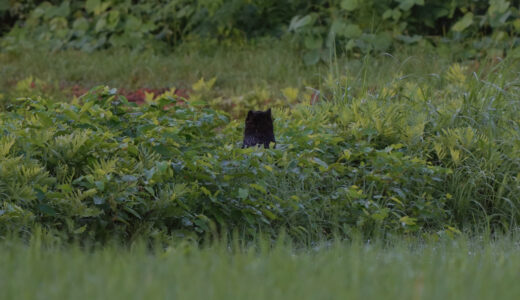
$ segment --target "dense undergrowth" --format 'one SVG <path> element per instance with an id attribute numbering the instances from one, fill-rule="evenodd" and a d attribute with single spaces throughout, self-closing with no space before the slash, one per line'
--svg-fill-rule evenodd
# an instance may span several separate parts
<path id="1" fill-rule="evenodd" d="M 135 50 L 152 49 L 159 52 L 170 52 L 172 48 L 184 43 L 196 43 L 201 39 L 213 41 L 213 45 L 245 42 L 258 37 L 290 37 L 301 50 L 300 57 L 309 65 L 327 60 L 332 51 L 356 55 L 389 51 L 402 44 L 414 44 L 444 46 L 462 43 L 467 46 L 461 52 L 467 58 L 480 58 L 485 55 L 500 56 L 519 45 L 518 35 L 520 28 L 518 3 L 514 1 L 499 0 L 479 1 L 459 0 L 455 1 L 393 0 L 362 1 L 356 0 L 316 0 L 310 1 L 296 0 L 270 1 L 246 0 L 220 1 L 196 0 L 156 0 L 143 2 L 124 0 L 70 0 L 66 1 L 16 0 L 5 0 L 0 5 L 0 50 L 13 52 L 34 48 L 43 48 L 52 50 L 75 49 L 89 52 L 101 49 L 127 47 Z"/>
<path id="2" fill-rule="evenodd" d="M 4 200 L 0 209 L 0 229 L 4 232 L 29 232 L 36 226 L 42 226 L 68 238 L 103 241 L 115 236 L 123 238 L 143 236 L 165 239 L 175 236 L 196 238 L 204 234 L 235 230 L 250 237 L 261 231 L 275 236 L 283 227 L 296 240 L 327 238 L 335 234 L 343 236 L 426 232 L 440 234 L 455 234 L 460 230 L 488 229 L 506 231 L 517 224 L 519 216 L 518 207 L 519 141 L 517 100 L 518 82 L 514 75 L 515 60 L 500 63 L 489 72 L 469 75 L 460 64 L 455 64 L 437 78 L 409 81 L 397 76 L 394 80 L 376 90 L 347 88 L 352 78 L 338 75 L 336 85 L 323 92 L 321 100 L 313 105 L 304 103 L 274 110 L 276 149 L 240 149 L 243 123 L 212 107 L 210 99 L 182 100 L 167 94 L 143 106 L 136 106 L 108 88 L 98 88 L 70 104 L 36 98 L 20 98 L 12 102 L 0 116 L 0 194 Z"/>

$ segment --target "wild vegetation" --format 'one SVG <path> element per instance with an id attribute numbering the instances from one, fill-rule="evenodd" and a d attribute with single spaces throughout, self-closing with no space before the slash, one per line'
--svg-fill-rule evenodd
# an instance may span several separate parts
<path id="1" fill-rule="evenodd" d="M 328 0 L 303 1 L 211 0 L 186 1 L 74 0 L 66 1 L 0 0 L 0 266 L 0 299 L 67 298 L 218 298 L 491 299 L 518 299 L 519 290 L 516 286 L 520 213 L 520 91 L 518 34 L 520 29 L 518 1 Z M 272 108 L 277 148 L 241 148 L 246 113 Z"/>
<path id="2" fill-rule="evenodd" d="M 508 230 L 518 223 L 518 141 L 516 100 L 518 95 L 515 63 L 503 62 L 493 68 L 494 72 L 468 74 L 460 64 L 454 64 L 436 79 L 404 80 L 400 75 L 380 90 L 348 90 L 349 78 L 344 76 L 316 103 L 299 103 L 288 109 L 281 107 L 273 111 L 278 145 L 276 149 L 240 149 L 244 122 L 212 108 L 220 106 L 218 102 L 204 101 L 196 96 L 188 101 L 167 93 L 140 107 L 128 102 L 113 89 L 98 88 L 70 103 L 56 103 L 39 98 L 20 98 L 8 105 L 2 114 L 2 177 L 1 192 L 7 201 L 3 202 L 2 227 L 8 231 L 24 231 L 36 224 L 63 232 L 67 236 L 82 235 L 96 240 L 116 235 L 131 236 L 136 235 L 200 234 L 225 229 L 236 229 L 251 235 L 260 230 L 274 234 L 284 227 L 297 239 L 328 237 L 335 233 L 343 235 L 403 232 L 443 231 L 456 232 L 467 227 Z"/>
<path id="3" fill-rule="evenodd" d="M 230 1 L 198 0 L 155 0 L 146 2 L 125 0 L 75 0 L 69 1 L 9 0 L 7 5 L 0 6 L 0 19 L 8 25 L 1 29 L 7 32 L 0 45 L 6 50 L 15 51 L 21 47 L 44 47 L 54 50 L 70 48 L 91 51 L 112 47 L 127 47 L 138 50 L 149 49 L 164 51 L 183 42 L 201 38 L 223 43 L 243 42 L 248 38 L 263 36 L 290 36 L 302 47 L 304 61 L 308 64 L 314 64 L 322 60 L 326 61 L 332 51 L 362 54 L 387 51 L 397 44 L 430 44 L 440 46 L 473 38 L 463 52 L 466 57 L 480 57 L 484 54 L 499 55 L 519 44 L 517 35 L 520 31 L 518 3 L 502 0 L 477 1 L 372 0 L 368 1 L 352 0 L 282 0 L 236 0 Z"/>

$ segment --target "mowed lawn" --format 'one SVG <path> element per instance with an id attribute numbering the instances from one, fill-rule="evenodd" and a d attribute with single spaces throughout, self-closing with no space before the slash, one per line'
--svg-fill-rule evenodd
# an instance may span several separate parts
<path id="1" fill-rule="evenodd" d="M 506 238 L 495 241 L 482 241 L 477 238 L 467 239 L 460 238 L 432 243 L 400 241 L 391 245 L 355 242 L 335 243 L 302 249 L 280 244 L 267 250 L 267 246 L 233 247 L 214 246 L 196 247 L 185 243 L 152 252 L 139 244 L 129 248 L 113 247 L 104 247 L 97 250 L 83 250 L 78 247 L 44 247 L 34 241 L 29 247 L 16 243 L 2 242 L 0 249 L 0 299 L 459 299 L 520 299 L 520 253 L 517 239 Z"/>

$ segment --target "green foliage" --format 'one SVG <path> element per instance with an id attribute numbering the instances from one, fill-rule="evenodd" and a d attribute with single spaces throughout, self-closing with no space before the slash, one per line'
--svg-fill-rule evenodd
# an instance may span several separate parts
<path id="1" fill-rule="evenodd" d="M 482 38 L 481 42 L 472 46 L 473 49 L 466 51 L 466 56 L 473 57 L 486 52 L 487 48 L 506 49 L 519 45 L 517 36 L 520 31 L 520 24 L 517 20 L 519 12 L 517 7 L 511 6 L 510 1 L 450 1 L 398 0 L 373 1 L 343 0 L 341 1 L 324 1 L 313 10 L 293 17 L 288 30 L 301 37 L 303 47 L 307 50 L 304 59 L 307 64 L 314 64 L 321 60 L 328 62 L 331 54 L 336 52 L 365 53 L 388 51 L 398 42 L 409 44 L 420 43 L 425 45 L 445 42 L 449 39 L 441 41 L 439 37 L 444 36 L 454 41 L 460 41 L 465 38 L 479 36 L 491 32 L 492 36 Z"/>
<path id="2" fill-rule="evenodd" d="M 7 49 L 12 49 L 30 40 L 35 40 L 38 44 L 55 49 L 72 48 L 87 51 L 110 47 L 128 47 L 134 49 L 161 49 L 167 46 L 177 45 L 181 40 L 190 39 L 194 36 L 205 37 L 212 39 L 243 39 L 242 35 L 253 36 L 265 34 L 280 35 L 282 21 L 276 15 L 288 4 L 293 7 L 292 1 L 237 1 L 177 0 L 173 1 L 159 0 L 140 2 L 125 0 L 88 0 L 86 1 L 76 1 L 42 2 L 26 16 L 20 16 L 20 27 L 15 27 L 1 44 Z"/>
<path id="3" fill-rule="evenodd" d="M 194 97 L 188 101 L 171 97 L 171 93 L 140 107 L 130 104 L 114 90 L 99 88 L 70 104 L 56 103 L 35 97 L 15 99 L 9 94 L 4 95 L 7 110 L 0 113 L 0 232 L 27 232 L 37 226 L 55 230 L 66 236 L 104 240 L 114 236 L 197 236 L 210 232 L 236 229 L 249 237 L 260 231 L 275 235 L 284 227 L 294 239 L 305 240 L 338 234 L 342 236 L 428 232 L 453 234 L 465 228 L 507 231 L 517 226 L 520 215 L 519 111 L 516 105 L 519 96 L 517 73 L 518 61 L 511 57 L 502 62 L 490 61 L 491 67 L 473 71 L 474 61 L 437 67 L 442 71 L 433 76 L 403 75 L 395 65 L 374 64 L 374 71 L 387 70 L 391 80 L 382 82 L 370 75 L 346 67 L 345 75 L 327 76 L 319 90 L 319 99 L 312 105 L 293 88 L 284 88 L 281 97 L 292 105 L 274 101 L 275 132 L 278 144 L 276 149 L 240 149 L 244 121 L 231 121 L 229 116 L 214 108 L 228 106 L 212 99 L 209 92 L 219 80 L 201 80 L 193 86 Z M 17 85 L 17 95 L 30 94 L 30 85 L 45 85 L 37 79 L 29 78 Z M 243 111 L 251 103 L 246 98 L 237 100 L 232 110 Z"/>
<path id="4" fill-rule="evenodd" d="M 141 2 L 126 0 L 84 0 L 43 2 L 26 0 L 14 1 L 9 15 L 19 22 L 2 40 L 1 45 L 4 49 L 14 50 L 24 45 L 31 47 L 37 45 L 54 49 L 72 48 L 87 51 L 111 47 L 128 47 L 134 49 L 166 50 L 184 41 L 193 41 L 200 37 L 220 42 L 241 41 L 250 37 L 291 35 L 304 48 L 303 59 L 308 64 L 315 64 L 321 60 L 328 61 L 332 53 L 343 52 L 354 54 L 388 51 L 397 43 L 435 45 L 449 41 L 461 41 L 470 37 L 478 40 L 465 55 L 473 57 L 490 50 L 503 51 L 518 46 L 520 27 L 518 7 L 505 0 L 474 1 L 374 0 L 365 1 L 355 0 L 314 1 L 292 0 L 277 1 L 243 0 L 210 1 L 204 0 L 157 0 Z M 5 13 L 6 9 L 0 7 L 0 18 Z"/>
<path id="5" fill-rule="evenodd" d="M 240 149 L 242 124 L 231 122 L 225 114 L 203 107 L 201 101 L 191 101 L 183 104 L 174 98 L 164 97 L 149 105 L 135 107 L 109 89 L 97 89 L 81 98 L 82 106 L 24 98 L 1 114 L 0 129 L 0 193 L 3 198 L 0 213 L 1 229 L 18 232 L 37 224 L 61 231 L 68 236 L 81 235 L 100 240 L 116 235 L 154 234 L 167 233 L 186 236 L 202 234 L 213 230 L 238 229 L 253 236 L 259 229 L 274 234 L 286 226 L 292 236 L 302 238 L 333 233 L 415 232 L 428 226 L 443 229 L 450 217 L 445 208 L 445 196 L 442 186 L 448 172 L 446 168 L 433 166 L 423 160 L 403 153 L 401 145 L 384 145 L 354 140 L 336 125 L 334 115 L 321 113 L 305 105 L 290 112 L 278 111 L 276 126 L 278 149 Z"/>

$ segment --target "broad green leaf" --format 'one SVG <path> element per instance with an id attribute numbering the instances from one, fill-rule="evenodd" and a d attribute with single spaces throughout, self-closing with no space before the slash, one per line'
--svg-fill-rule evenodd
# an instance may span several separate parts
<path id="1" fill-rule="evenodd" d="M 329 167 L 327 163 L 320 159 L 316 157 L 315 157 L 311 160 L 314 162 L 326 169 L 328 169 L 328 167 Z"/>
<path id="2" fill-rule="evenodd" d="M 356 48 L 356 43 L 354 39 L 350 39 L 345 46 L 345 49 L 348 51 L 353 50 L 355 46 Z"/>
<path id="3" fill-rule="evenodd" d="M 296 16 L 292 18 L 289 27 L 288 31 L 296 31 L 305 26 L 310 25 L 313 23 L 313 17 L 312 19 L 311 15 L 307 15 L 300 18 L 300 16 Z"/>
<path id="4" fill-rule="evenodd" d="M 211 197 L 212 197 L 212 194 L 211 193 L 206 187 L 202 186 L 200 188 L 201 190 L 206 196 Z"/>
<path id="5" fill-rule="evenodd" d="M 99 6 L 100 6 L 101 2 L 101 0 L 87 0 L 85 3 L 85 10 L 90 13 L 94 13 Z"/>
<path id="6" fill-rule="evenodd" d="M 49 115 L 43 112 L 36 112 L 36 114 L 38 117 L 40 122 L 44 125 L 48 127 L 50 127 L 54 125 L 54 124 L 53 120 L 49 117 Z"/>
<path id="7" fill-rule="evenodd" d="M 393 10 L 391 9 L 387 9 L 383 14 L 382 16 L 385 20 L 392 17 L 393 15 Z"/>
<path id="8" fill-rule="evenodd" d="M 335 19 L 337 20 L 334 20 L 331 26 L 331 29 L 330 29 L 332 33 L 342 35 L 344 32 L 346 28 L 347 24 L 340 19 Z"/>
<path id="9" fill-rule="evenodd" d="M 452 30 L 456 32 L 461 32 L 463 31 L 473 24 L 473 13 L 469 12 L 465 14 L 463 18 L 462 18 L 457 22 L 453 25 Z"/>
<path id="10" fill-rule="evenodd" d="M 357 38 L 361 36 L 362 32 L 361 28 L 357 25 L 353 24 L 349 24 L 345 29 L 345 36 L 349 38 Z"/>
<path id="11" fill-rule="evenodd" d="M 243 199 L 247 198 L 249 194 L 249 190 L 248 189 L 240 188 L 239 189 L 238 194 L 239 198 Z"/>
<path id="12" fill-rule="evenodd" d="M 392 42 L 392 38 L 390 34 L 386 32 L 380 32 L 375 36 L 375 40 L 373 40 L 373 44 L 375 49 L 379 51 L 384 51 L 388 49 L 391 46 Z"/>
<path id="13" fill-rule="evenodd" d="M 319 49 L 322 47 L 323 43 L 323 39 L 319 36 L 310 35 L 305 37 L 304 42 L 305 48 L 311 50 L 315 49 Z"/>
<path id="14" fill-rule="evenodd" d="M 397 21 L 401 18 L 402 14 L 402 12 L 398 9 L 394 9 L 392 15 L 393 20 Z"/>
<path id="15" fill-rule="evenodd" d="M 358 8 L 360 0 L 342 0 L 340 4 L 341 8 L 342 8 L 348 11 L 353 11 Z"/>
<path id="16" fill-rule="evenodd" d="M 83 32 L 88 30 L 89 28 L 89 24 L 87 20 L 84 18 L 83 17 L 76 19 L 73 23 L 73 28 L 76 30 L 81 31 Z"/>
<path id="17" fill-rule="evenodd" d="M 509 9 L 510 5 L 510 1 L 504 0 L 490 0 L 489 3 L 488 14 L 493 15 L 498 14 L 502 14 L 506 12 Z"/>
<path id="18" fill-rule="evenodd" d="M 404 11 L 406 11 L 410 10 L 413 6 L 418 5 L 422 6 L 423 4 L 424 6 L 424 0 L 398 0 L 398 2 L 400 2 L 399 8 Z"/>
<path id="19" fill-rule="evenodd" d="M 52 216 L 56 216 L 56 212 L 51 206 L 44 204 L 39 204 L 38 207 L 39 211 L 45 214 L 45 215 Z"/>
<path id="20" fill-rule="evenodd" d="M 141 216 L 133 209 L 127 206 L 124 207 L 125 210 L 139 219 L 141 219 Z"/>
<path id="21" fill-rule="evenodd" d="M 93 106 L 94 106 L 95 102 L 94 101 L 90 101 L 85 103 L 84 103 L 81 108 L 80 113 L 80 114 L 84 114 L 86 112 Z"/>
<path id="22" fill-rule="evenodd" d="M 306 65 L 313 65 L 319 62 L 321 54 L 321 53 L 320 49 L 314 49 L 316 50 L 312 50 L 305 53 L 303 58 Z"/>
<path id="23" fill-rule="evenodd" d="M 64 114 L 71 119 L 75 121 L 78 121 L 79 119 L 79 115 L 75 112 L 69 109 L 67 109 L 63 111 Z"/>
<path id="24" fill-rule="evenodd" d="M 142 24 L 141 20 L 138 18 L 132 15 L 128 15 L 127 18 L 125 26 L 125 31 L 129 33 L 133 33 L 138 32 Z"/>
<path id="25" fill-rule="evenodd" d="M 111 10 L 108 15 L 107 26 L 112 30 L 114 30 L 119 23 L 120 18 L 120 14 L 119 11 L 115 10 Z"/>
<path id="26" fill-rule="evenodd" d="M 107 25 L 106 18 L 102 17 L 101 18 L 100 17 L 96 23 L 95 30 L 97 32 L 98 32 L 102 31 L 106 29 L 106 23 Z"/>

